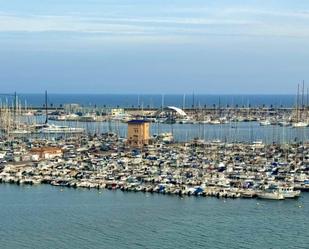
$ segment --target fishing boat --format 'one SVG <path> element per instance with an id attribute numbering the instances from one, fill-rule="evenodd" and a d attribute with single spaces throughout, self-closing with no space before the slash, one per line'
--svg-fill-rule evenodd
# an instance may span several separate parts
<path id="1" fill-rule="evenodd" d="M 278 188 L 280 194 L 281 193 L 284 197 L 285 198 L 298 198 L 300 196 L 301 192 L 300 190 L 294 190 L 294 187 L 287 186 L 283 186 Z"/>
<path id="2" fill-rule="evenodd" d="M 268 188 L 263 191 L 257 193 L 257 197 L 261 199 L 278 200 L 284 200 L 285 198 L 283 194 L 277 189 Z"/>

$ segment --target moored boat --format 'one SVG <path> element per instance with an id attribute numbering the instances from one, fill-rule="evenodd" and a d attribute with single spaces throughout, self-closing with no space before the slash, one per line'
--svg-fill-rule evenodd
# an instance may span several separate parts
<path id="1" fill-rule="evenodd" d="M 278 191 L 280 190 L 272 189 L 267 189 L 263 191 L 257 193 L 257 197 L 261 199 L 278 200 L 284 200 L 285 198 L 283 194 Z"/>

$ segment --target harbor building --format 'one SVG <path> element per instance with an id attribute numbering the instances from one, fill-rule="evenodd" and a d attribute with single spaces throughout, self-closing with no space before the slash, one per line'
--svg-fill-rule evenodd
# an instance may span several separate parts
<path id="1" fill-rule="evenodd" d="M 113 108 L 110 110 L 110 114 L 113 116 L 121 116 L 125 114 L 125 110 L 122 108 Z"/>
<path id="2" fill-rule="evenodd" d="M 149 144 L 150 135 L 149 134 L 149 122 L 145 120 L 130 120 L 132 121 L 128 121 L 128 129 L 127 142 L 129 146 L 134 147 L 141 147 L 144 145 Z"/>
<path id="3" fill-rule="evenodd" d="M 36 160 L 45 159 L 51 159 L 57 157 L 61 157 L 63 154 L 63 152 L 61 148 L 55 147 L 41 147 L 39 148 L 34 148 L 30 150 L 30 152 L 32 159 L 36 161 Z"/>

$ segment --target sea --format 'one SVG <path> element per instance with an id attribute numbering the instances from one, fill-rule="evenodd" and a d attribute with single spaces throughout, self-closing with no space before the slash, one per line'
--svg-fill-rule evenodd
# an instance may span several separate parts
<path id="1" fill-rule="evenodd" d="M 0 249 L 31 249 L 35 248 L 53 249 L 57 248 L 66 249 L 90 249 L 99 248 L 118 249 L 127 248 L 134 249 L 143 248 L 156 249 L 186 248 L 239 249 L 309 249 L 309 193 L 303 193 L 301 198 L 297 200 L 276 201 L 252 199 L 218 199 L 214 197 L 183 197 L 162 195 L 158 194 L 122 192 L 118 190 L 97 190 L 60 188 L 47 185 L 29 186 L 20 186 L 0 183 Z"/>
<path id="2" fill-rule="evenodd" d="M 133 107 L 158 108 L 162 106 L 175 106 L 183 108 L 200 107 L 214 107 L 212 106 L 220 107 L 231 106 L 248 107 L 250 106 L 255 107 L 259 106 L 274 107 L 291 107 L 296 105 L 296 95 L 260 95 L 256 94 L 248 95 L 211 95 L 194 93 L 196 94 L 112 94 L 58 94 L 48 93 L 48 105 L 56 107 L 62 105 L 76 103 L 86 107 L 121 107 L 126 108 Z M 45 94 L 30 94 L 16 93 L 17 96 L 21 104 L 30 107 L 36 107 L 43 106 L 45 102 Z M 7 94 L 0 94 L 0 100 L 3 104 L 4 102 L 13 103 L 15 94 L 13 93 L 9 93 Z M 303 104 L 307 104 L 307 96 L 304 96 L 299 98 L 301 99 Z"/>

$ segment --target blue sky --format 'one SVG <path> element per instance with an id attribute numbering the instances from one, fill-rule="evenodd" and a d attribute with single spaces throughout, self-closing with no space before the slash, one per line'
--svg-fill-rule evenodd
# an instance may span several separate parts
<path id="1" fill-rule="evenodd" d="M 198 0 L 142 0 L 26 0 L 0 0 L 0 80 L 1 92 L 43 92 L 46 88 L 49 92 L 60 93 L 193 93 L 226 94 L 265 93 L 295 94 L 298 83 L 303 80 L 308 81 L 309 55 L 309 0 L 226 0 L 222 1 Z"/>

